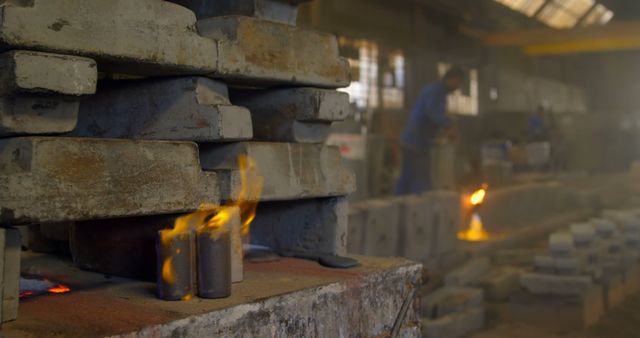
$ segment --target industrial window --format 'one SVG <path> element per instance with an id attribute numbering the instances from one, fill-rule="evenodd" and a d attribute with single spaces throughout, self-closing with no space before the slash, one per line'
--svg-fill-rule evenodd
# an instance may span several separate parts
<path id="1" fill-rule="evenodd" d="M 521 12 L 530 17 L 536 14 L 544 4 L 545 4 L 546 0 L 494 0 L 514 10 Z"/>
<path id="2" fill-rule="evenodd" d="M 358 108 L 363 109 L 375 108 L 379 107 L 378 63 L 378 59 L 379 51 L 376 43 L 362 39 L 352 39 L 341 37 L 339 41 L 342 56 L 347 58 L 350 64 L 352 72 L 352 81 L 349 87 L 340 90 L 349 94 L 351 102 L 354 102 Z"/>
<path id="3" fill-rule="evenodd" d="M 461 89 L 449 94 L 447 99 L 448 103 L 448 113 L 475 116 L 479 114 L 479 96 L 478 73 L 477 69 L 470 69 L 467 76 L 468 82 L 468 86 L 465 86 Z M 438 63 L 438 73 L 440 77 L 444 76 L 451 66 L 451 64 L 445 63 Z"/>
<path id="4" fill-rule="evenodd" d="M 613 12 L 609 10 L 604 6 L 600 4 L 598 4 L 588 13 L 582 21 L 581 26 L 598 25 L 603 25 L 609 22 L 613 17 Z"/>
<path id="5" fill-rule="evenodd" d="M 403 52 L 399 49 L 388 54 L 388 56 L 383 64 L 384 64 L 382 80 L 382 106 L 386 109 L 402 109 L 404 105 L 405 69 L 405 61 Z"/>
<path id="6" fill-rule="evenodd" d="M 595 2 L 597 0 L 493 0 L 517 11 L 518 11 L 530 17 L 534 17 L 551 27 L 559 29 L 573 28 L 577 25 L 583 26 L 607 24 L 613 17 L 614 13 L 601 4 Z"/>

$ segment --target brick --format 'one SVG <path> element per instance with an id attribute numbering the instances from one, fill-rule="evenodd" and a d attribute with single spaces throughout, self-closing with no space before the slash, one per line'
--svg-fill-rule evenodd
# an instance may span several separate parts
<path id="1" fill-rule="evenodd" d="M 180 78 L 156 79 L 137 81 L 120 81 L 103 86 L 98 94 L 82 101 L 78 125 L 71 135 L 83 137 L 126 138 L 160 140 L 186 140 L 202 142 L 214 142 L 248 140 L 252 138 L 251 115 L 246 108 L 230 105 L 226 84 L 202 77 L 178 77 Z"/>
<path id="2" fill-rule="evenodd" d="M 39 52 L 17 50 L 0 54 L 0 96 L 19 94 L 52 94 L 73 95 L 77 96 L 95 94 L 97 81 L 97 65 L 92 59 L 81 57 Z"/>
<path id="3" fill-rule="evenodd" d="M 624 275 L 625 295 L 628 296 L 634 295 L 640 291 L 640 267 L 636 266 L 630 267 L 624 270 Z"/>
<path id="4" fill-rule="evenodd" d="M 423 336 L 430 338 L 462 338 L 482 329 L 485 324 L 485 312 L 484 308 L 474 308 L 476 309 L 471 309 L 444 317 L 436 319 L 422 321 L 423 327 Z"/>
<path id="5" fill-rule="evenodd" d="M 473 285 L 478 282 L 489 272 L 491 265 L 489 258 L 485 257 L 481 258 L 476 258 L 469 261 L 460 267 L 446 274 L 444 278 L 445 285 L 450 286 L 462 286 Z"/>
<path id="6" fill-rule="evenodd" d="M 348 86 L 350 82 L 350 67 L 346 59 L 339 57 L 338 45 L 335 36 L 245 16 L 224 16 L 205 19 L 198 21 L 198 29 L 201 35 L 219 41 L 220 45 L 217 70 L 212 76 L 224 79 L 228 82 L 257 85 L 289 84 L 327 88 L 335 88 Z"/>
<path id="7" fill-rule="evenodd" d="M 437 222 L 438 215 L 436 209 L 429 199 L 418 196 L 409 196 L 397 200 L 399 208 L 399 254 L 404 257 L 419 261 L 425 261 L 434 254 L 434 249 L 437 238 L 432 231 L 434 222 Z"/>
<path id="8" fill-rule="evenodd" d="M 250 110 L 253 116 L 262 118 L 276 116 L 282 119 L 295 120 L 309 122 L 331 122 L 342 121 L 351 115 L 351 107 L 348 94 L 333 90 L 306 87 L 302 88 L 293 88 L 262 90 L 231 90 L 231 99 L 234 104 L 246 107 Z"/>
<path id="9" fill-rule="evenodd" d="M 422 300 L 422 316 L 429 318 L 439 318 L 447 316 L 451 314 L 462 312 L 469 309 L 482 307 L 484 300 L 484 294 L 482 289 L 476 288 L 454 287 L 443 287 L 430 294 L 426 295 Z"/>
<path id="10" fill-rule="evenodd" d="M 267 121 L 253 117 L 254 127 L 253 132 L 255 141 L 281 142 L 304 143 L 319 144 L 324 143 L 328 138 L 331 131 L 331 123 L 306 122 L 291 120 L 280 120 L 268 119 Z"/>
<path id="11" fill-rule="evenodd" d="M 221 198 L 226 199 L 231 199 L 238 194 L 240 185 L 237 159 L 239 155 L 246 155 L 254 160 L 260 175 L 265 178 L 260 201 L 279 201 L 348 195 L 355 190 L 355 178 L 353 173 L 344 166 L 339 150 L 334 147 L 327 147 L 322 145 L 255 142 L 241 142 L 226 145 L 204 144 L 200 146 L 200 152 L 201 164 L 205 170 L 214 170 L 221 174 Z M 249 199 L 257 197 L 248 195 Z"/>
<path id="12" fill-rule="evenodd" d="M 317 254 L 328 254 L 345 255 L 347 251 L 348 202 L 344 197 L 334 198 L 311 199 L 296 201 L 259 203 L 256 216 L 251 225 L 251 243 L 266 246 L 278 251 L 282 250 L 286 251 L 303 252 Z"/>
<path id="13" fill-rule="evenodd" d="M 596 228 L 596 234 L 601 238 L 609 238 L 613 236 L 616 231 L 616 227 L 614 223 L 611 220 L 594 218 L 590 220 L 590 223 L 594 224 Z"/>
<path id="14" fill-rule="evenodd" d="M 593 284 L 591 277 L 585 276 L 559 276 L 547 274 L 531 273 L 522 274 L 520 281 L 521 286 L 531 293 L 536 294 L 569 295 L 579 295 L 590 288 Z"/>
<path id="15" fill-rule="evenodd" d="M 12 97 L 0 97 L 0 137 L 14 136 L 18 135 L 57 134 L 69 132 L 73 130 L 76 126 L 78 117 L 79 105 L 78 99 L 66 97 L 27 95 L 20 94 Z"/>
<path id="16" fill-rule="evenodd" d="M 555 260 L 553 257 L 546 255 L 536 255 L 533 260 L 534 271 L 545 274 L 551 274 L 555 273 Z"/>
<path id="17" fill-rule="evenodd" d="M 549 237 L 549 251 L 552 256 L 557 257 L 566 257 L 572 254 L 575 249 L 573 239 L 571 233 L 565 232 L 558 232 L 552 233 Z"/>
<path id="18" fill-rule="evenodd" d="M 25 137 L 0 140 L 0 223 L 34 223 L 58 222 L 89 219 L 174 213 L 195 210 L 201 203 L 218 201 L 217 180 L 214 173 L 203 173 L 199 166 L 197 144 L 186 142 L 171 142 L 42 137 Z"/>
<path id="19" fill-rule="evenodd" d="M 573 332 L 579 332 L 586 328 L 595 325 L 604 313 L 603 296 L 602 286 L 593 285 L 580 294 L 565 295 L 549 294 L 537 294 L 528 292 L 523 290 L 513 295 L 510 309 L 510 313 L 515 321 L 522 322 L 532 325 L 545 327 L 554 330 L 559 330 Z"/>
<path id="20" fill-rule="evenodd" d="M 458 230 L 461 224 L 461 198 L 459 193 L 451 191 L 432 191 L 421 195 L 433 206 L 435 214 L 431 227 L 432 235 L 435 240 L 432 247 L 433 253 L 438 256 L 455 251 L 458 242 L 457 235 Z"/>
<path id="21" fill-rule="evenodd" d="M 250 16 L 267 20 L 284 23 L 291 25 L 296 24 L 298 10 L 297 6 L 301 3 L 311 1 L 309 0 L 228 0 L 220 1 L 198 0 L 169 0 L 186 7 L 195 12 L 196 16 L 200 19 L 218 16 L 237 15 Z"/>
<path id="22" fill-rule="evenodd" d="M 592 224 L 588 223 L 583 223 L 579 224 L 571 224 L 570 228 L 574 243 L 576 247 L 588 247 L 593 244 L 596 239 L 596 233 L 595 228 Z"/>
<path id="23" fill-rule="evenodd" d="M 101 71 L 140 75 L 196 74 L 210 73 L 216 70 L 217 45 L 215 41 L 201 37 L 195 32 L 196 17 L 190 10 L 166 1 L 150 0 L 131 1 L 127 0 L 62 0 L 53 2 L 45 0 L 14 2 L 3 7 L 0 12 L 0 41 L 4 49 L 23 49 L 54 52 L 94 58 L 100 65 Z"/>
<path id="24" fill-rule="evenodd" d="M 603 285 L 604 297 L 604 304 L 605 310 L 610 310 L 620 305 L 624 300 L 626 296 L 626 292 L 623 275 L 620 272 L 607 278 L 600 283 Z"/>
<path id="25" fill-rule="evenodd" d="M 4 252 L 3 280 L 2 297 L 2 321 L 5 322 L 17 319 L 18 314 L 19 298 L 20 265 L 21 245 L 20 232 L 14 228 L 4 228 L 5 235 Z"/>
<path id="26" fill-rule="evenodd" d="M 347 252 L 351 254 L 363 254 L 363 241 L 364 233 L 366 225 L 364 222 L 365 218 L 365 213 L 361 210 L 356 208 L 350 207 L 348 213 L 348 223 L 347 246 Z"/>
<path id="27" fill-rule="evenodd" d="M 356 203 L 352 206 L 361 210 L 364 214 L 363 254 L 370 256 L 396 256 L 398 248 L 398 204 L 391 200 L 387 200 L 378 199 L 374 200 L 369 200 L 362 202 Z"/>
<path id="28" fill-rule="evenodd" d="M 497 301 L 506 301 L 510 295 L 519 289 L 521 270 L 516 268 L 508 267 L 497 267 L 489 271 L 480 281 L 478 285 L 483 289 L 486 300 Z"/>

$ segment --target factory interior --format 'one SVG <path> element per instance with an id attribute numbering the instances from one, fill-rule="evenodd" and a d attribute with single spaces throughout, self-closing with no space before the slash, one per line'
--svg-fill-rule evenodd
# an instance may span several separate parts
<path id="1" fill-rule="evenodd" d="M 0 337 L 235 337 L 640 338 L 640 62 L 640 1 L 625 0 L 0 0 Z"/>

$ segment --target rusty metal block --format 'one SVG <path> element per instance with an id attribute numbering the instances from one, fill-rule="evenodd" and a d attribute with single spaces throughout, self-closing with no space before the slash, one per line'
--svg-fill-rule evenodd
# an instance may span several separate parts
<path id="1" fill-rule="evenodd" d="M 97 60 L 103 72 L 143 75 L 186 74 L 201 74 L 215 71 L 217 50 L 216 42 L 199 36 L 194 28 L 196 23 L 196 17 L 190 10 L 170 2 L 154 0 L 94 0 L 90 1 L 80 0 L 36 0 L 32 1 L 13 1 L 0 3 L 0 41 L 4 49 L 23 49 L 45 51 L 91 57 Z"/>
<path id="2" fill-rule="evenodd" d="M 156 79 L 124 82 L 120 81 L 102 86 L 99 94 L 83 100 L 80 110 L 78 125 L 71 135 L 85 137 L 125 138 L 165 140 L 185 140 L 203 142 L 215 142 L 247 140 L 252 138 L 252 124 L 250 112 L 245 107 L 233 106 L 229 101 L 227 87 L 224 83 L 203 77 L 178 77 L 180 78 Z"/>
<path id="3" fill-rule="evenodd" d="M 279 201 L 321 197 L 340 196 L 347 195 L 355 190 L 355 178 L 353 173 L 343 165 L 341 156 L 337 148 L 310 144 L 253 142 L 241 142 L 226 145 L 204 144 L 200 145 L 200 152 L 201 162 L 204 169 L 218 172 L 220 176 L 221 199 L 234 199 L 239 193 L 240 182 L 237 159 L 239 155 L 245 155 L 255 160 L 257 168 L 264 180 L 264 184 L 260 201 Z M 246 196 L 254 200 L 257 196 Z"/>
<path id="4" fill-rule="evenodd" d="M 194 210 L 203 202 L 218 203 L 217 180 L 214 173 L 203 173 L 200 169 L 196 144 L 188 142 L 171 142 L 42 137 L 26 137 L 0 140 L 0 223 L 11 224 L 63 221 L 173 213 Z"/>
<path id="5" fill-rule="evenodd" d="M 347 87 L 350 82 L 350 67 L 346 59 L 339 57 L 337 40 L 334 35 L 293 27 L 288 25 L 242 16 L 224 16 L 205 19 L 198 21 L 198 30 L 202 35 L 219 41 L 220 45 L 217 71 L 213 72 L 212 76 L 222 78 L 229 82 L 250 84 L 254 86 L 261 85 L 290 84 L 329 88 Z"/>

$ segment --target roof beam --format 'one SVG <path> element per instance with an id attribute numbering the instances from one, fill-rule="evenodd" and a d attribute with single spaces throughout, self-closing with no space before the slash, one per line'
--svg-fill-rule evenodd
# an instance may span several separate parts
<path id="1" fill-rule="evenodd" d="M 569 54 L 591 52 L 603 52 L 607 51 L 640 49 L 640 22 L 619 22 L 601 26 L 592 26 L 567 30 L 540 29 L 503 33 L 494 33 L 486 35 L 484 39 L 485 44 L 491 46 L 511 46 L 522 47 L 525 53 L 536 55 L 555 54 Z"/>

